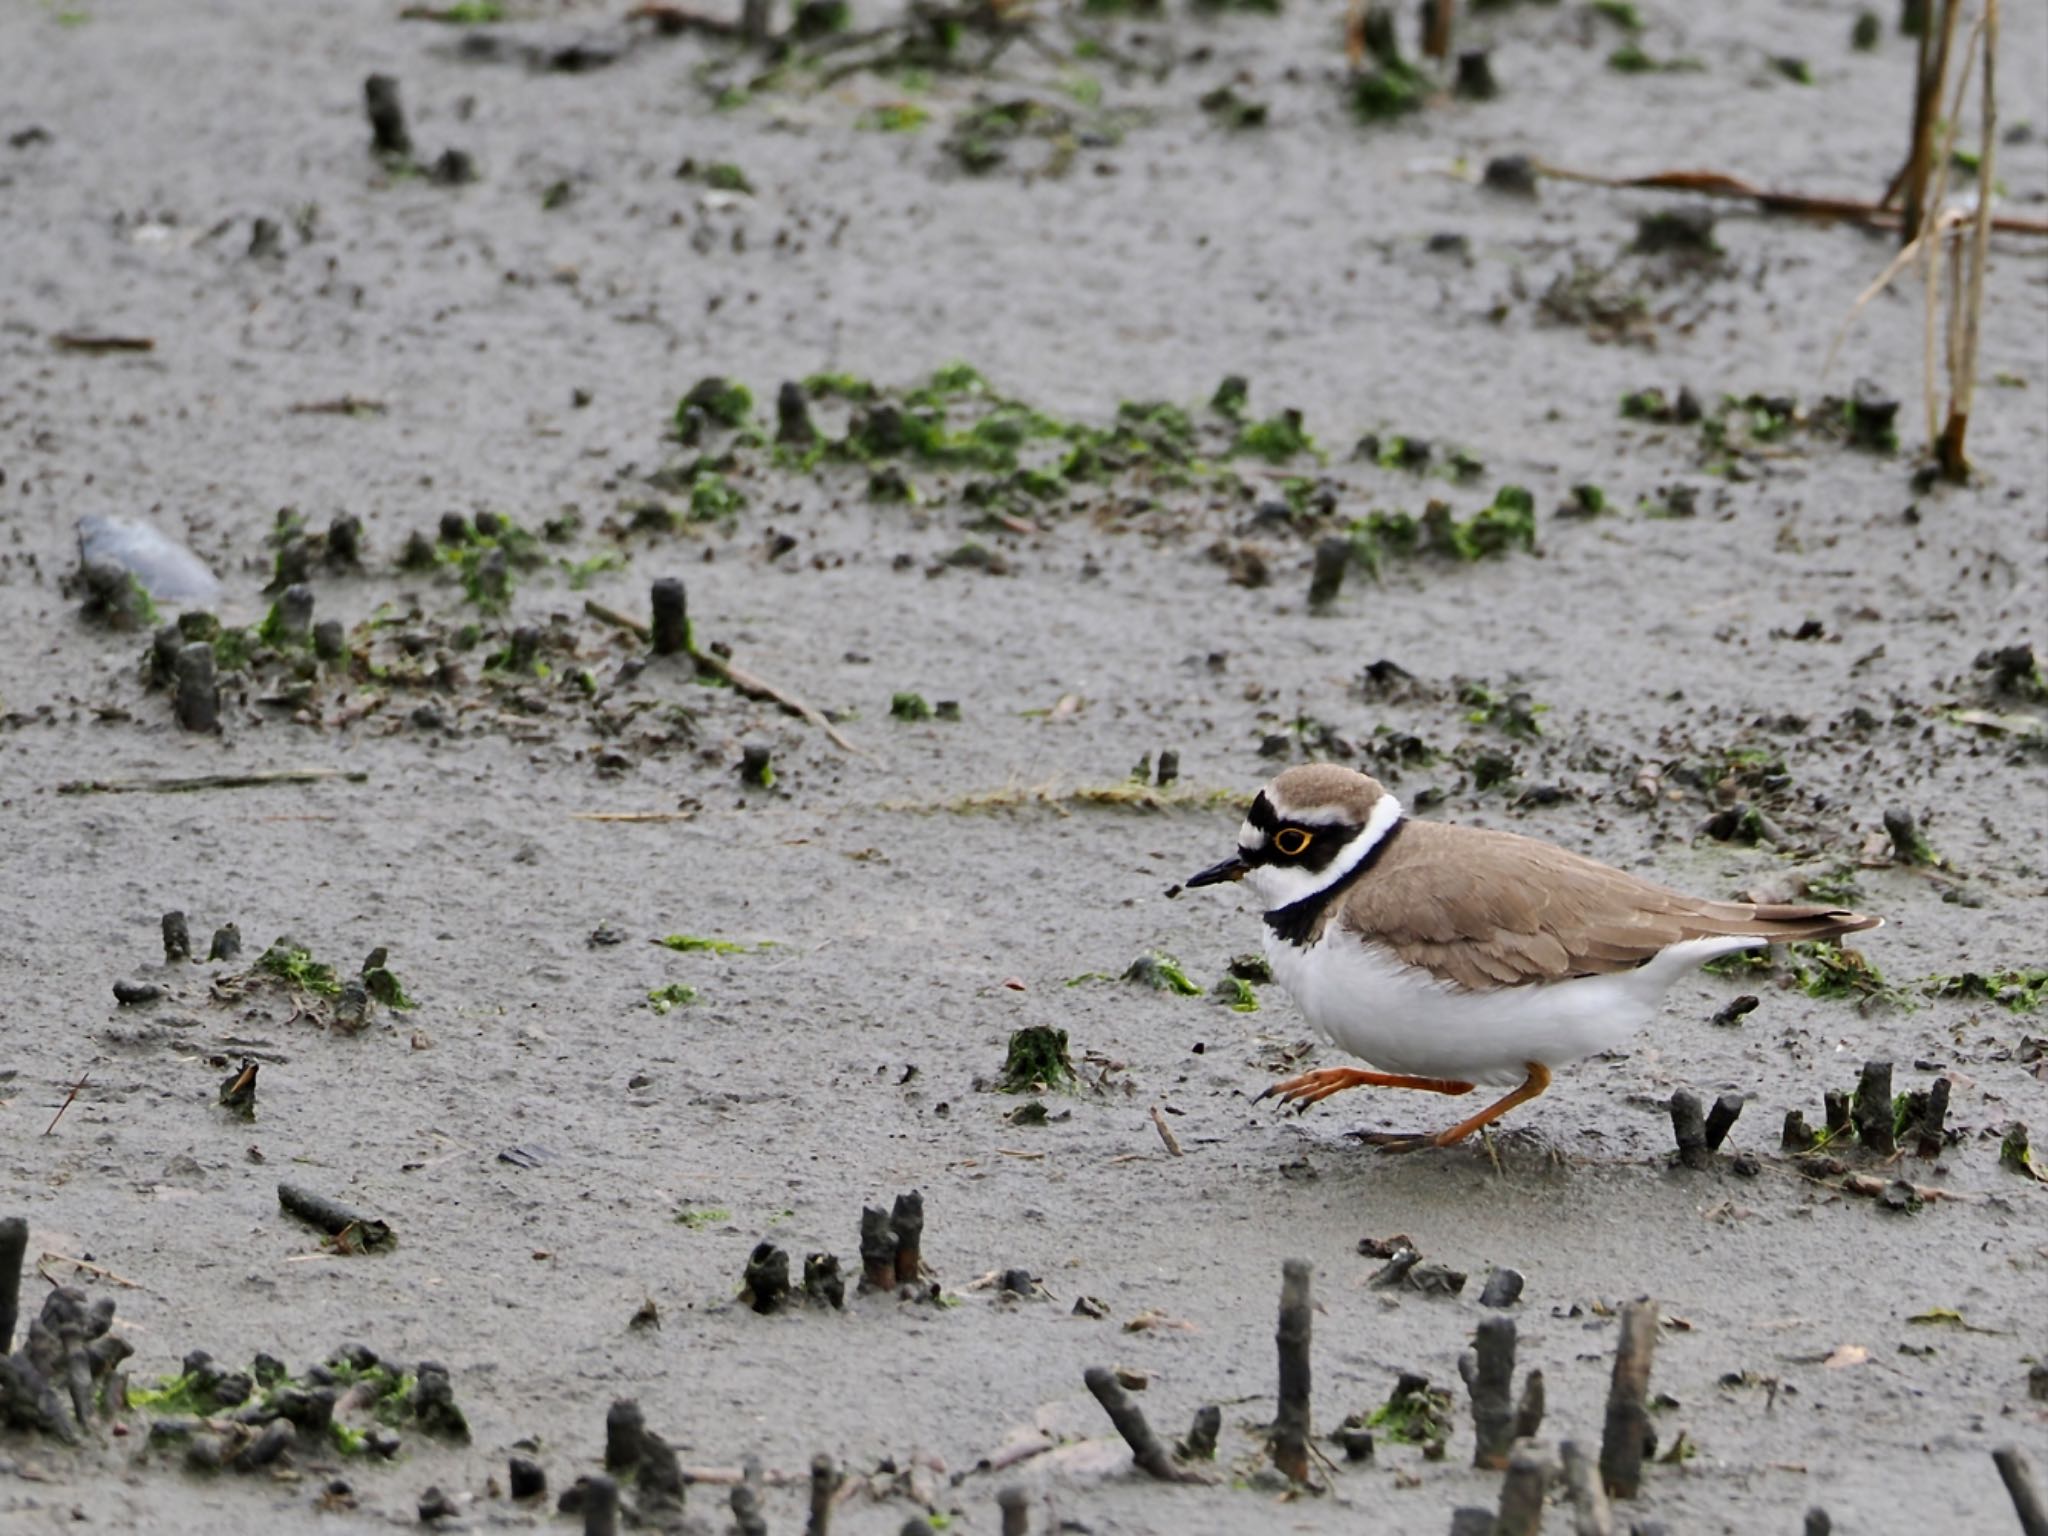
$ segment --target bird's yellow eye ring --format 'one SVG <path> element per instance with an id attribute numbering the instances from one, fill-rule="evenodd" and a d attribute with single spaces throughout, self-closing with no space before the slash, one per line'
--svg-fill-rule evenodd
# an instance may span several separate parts
<path id="1" fill-rule="evenodd" d="M 1298 828 L 1284 828 L 1275 834 L 1274 845 L 1283 856 L 1296 857 L 1303 853 L 1312 842 L 1312 834 Z"/>

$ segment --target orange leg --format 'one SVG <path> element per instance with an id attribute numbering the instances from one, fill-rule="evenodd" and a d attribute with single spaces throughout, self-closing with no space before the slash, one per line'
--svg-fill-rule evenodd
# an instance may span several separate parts
<path id="1" fill-rule="evenodd" d="M 1303 1110 L 1330 1095 L 1353 1087 L 1368 1086 L 1403 1088 L 1455 1096 L 1471 1092 L 1475 1085 L 1462 1081 L 1388 1074 L 1348 1068 L 1327 1068 L 1313 1070 L 1269 1086 L 1255 1099 L 1255 1103 L 1274 1096 Z"/>
<path id="2" fill-rule="evenodd" d="M 1553 1078 L 1549 1068 L 1539 1063 L 1525 1063 L 1527 1074 L 1524 1083 L 1490 1106 L 1469 1118 L 1433 1135 L 1403 1135 L 1388 1133 L 1362 1133 L 1359 1138 L 1388 1152 L 1405 1152 L 1453 1145 L 1498 1119 L 1512 1108 L 1538 1096 L 1546 1090 Z"/>

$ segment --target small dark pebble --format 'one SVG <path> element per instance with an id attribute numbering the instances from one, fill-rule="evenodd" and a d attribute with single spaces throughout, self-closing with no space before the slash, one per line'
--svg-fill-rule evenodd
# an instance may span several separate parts
<path id="1" fill-rule="evenodd" d="M 1482 183 L 1488 190 L 1511 195 L 1534 197 L 1537 190 L 1537 176 L 1533 160 L 1524 154 L 1494 157 L 1486 165 Z"/>
<path id="2" fill-rule="evenodd" d="M 742 759 L 737 771 L 742 783 L 763 788 L 772 787 L 774 780 L 770 750 L 766 745 L 750 744 L 742 748 Z"/>
<path id="3" fill-rule="evenodd" d="M 1479 100 L 1491 99 L 1499 94 L 1499 86 L 1492 70 L 1489 51 L 1482 49 L 1461 51 L 1458 57 L 1454 89 L 1455 94 L 1463 98 Z"/>
<path id="4" fill-rule="evenodd" d="M 476 180 L 476 157 L 465 149 L 444 149 L 427 176 L 437 187 L 465 187 Z"/>
<path id="5" fill-rule="evenodd" d="M 1480 1305 L 1496 1308 L 1504 1308 L 1514 1305 L 1521 1297 L 1525 1282 L 1523 1274 L 1512 1267 L 1498 1266 L 1491 1271 L 1479 1297 Z"/>
<path id="6" fill-rule="evenodd" d="M 546 1494 L 546 1479 L 544 1471 L 536 1461 L 524 1456 L 515 1455 L 509 1458 L 508 1475 L 510 1496 L 515 1500 L 536 1499 Z"/>
<path id="7" fill-rule="evenodd" d="M 438 1486 L 430 1486 L 420 1497 L 418 1504 L 418 1518 L 421 1523 L 430 1524 L 455 1515 L 457 1511 L 455 1506 Z"/>
<path id="8" fill-rule="evenodd" d="M 1343 1450 L 1347 1461 L 1355 1463 L 1371 1463 L 1374 1459 L 1375 1450 L 1374 1435 L 1370 1429 L 1359 1426 L 1346 1425 L 1333 1432 L 1332 1438 Z"/>
<path id="9" fill-rule="evenodd" d="M 162 988 L 152 983 L 123 980 L 114 983 L 113 989 L 117 1002 L 124 1006 L 140 1006 L 158 1001 L 163 995 Z"/>
<path id="10" fill-rule="evenodd" d="M 1710 1021 L 1715 1026 L 1735 1026 L 1744 1017 L 1759 1006 L 1760 1000 L 1757 996 L 1745 994 L 1732 1000 L 1713 1015 Z"/>
<path id="11" fill-rule="evenodd" d="M 790 1269 L 787 1252 L 764 1240 L 755 1247 L 744 1270 L 741 1299 L 757 1313 L 766 1314 L 780 1310 L 787 1301 L 790 1293 Z"/>
<path id="12" fill-rule="evenodd" d="M 1691 254 L 1714 254 L 1717 249 L 1713 238 L 1716 216 L 1711 208 L 1696 206 L 1657 211 L 1639 216 L 1634 250 L 1640 253 L 1677 252 Z"/>

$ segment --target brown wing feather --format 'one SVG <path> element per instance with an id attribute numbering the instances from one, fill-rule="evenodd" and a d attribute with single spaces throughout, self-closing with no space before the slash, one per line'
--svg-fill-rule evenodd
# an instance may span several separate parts
<path id="1" fill-rule="evenodd" d="M 1338 921 L 1385 944 L 1404 960 L 1455 984 L 1482 989 L 1628 970 L 1684 939 L 1752 934 L 1775 942 L 1832 937 L 1874 927 L 1882 920 L 1838 908 L 1749 904 L 1692 897 L 1540 841 L 1509 834 L 1431 822 L 1408 822 L 1372 869 L 1348 892 Z"/>

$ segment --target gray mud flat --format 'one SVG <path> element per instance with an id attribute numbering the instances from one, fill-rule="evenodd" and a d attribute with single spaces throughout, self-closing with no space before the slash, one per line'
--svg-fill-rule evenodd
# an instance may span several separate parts
<path id="1" fill-rule="evenodd" d="M 2048 770 L 2041 701 L 1979 656 L 2048 637 L 2048 298 L 2040 240 L 1997 245 L 1969 486 L 1915 489 L 1921 322 L 1910 286 L 1864 310 L 1825 382 L 1820 360 L 1890 240 L 1722 209 L 1703 268 L 1628 254 L 1648 198 L 1548 182 L 1533 201 L 1482 192 L 1477 167 L 1504 152 L 1612 172 L 1707 164 L 1815 192 L 1874 194 L 1902 152 L 1909 41 L 1850 52 L 1851 7 L 1646 6 L 1645 51 L 1703 68 L 1637 76 L 1604 67 L 1621 34 L 1580 7 L 1516 6 L 1480 19 L 1504 94 L 1364 128 L 1344 106 L 1338 7 L 1090 23 L 1124 50 L 1172 48 L 1165 73 L 1005 53 L 993 73 L 765 83 L 723 108 L 733 47 L 628 22 L 622 6 L 530 6 L 483 30 L 397 19 L 396 5 L 209 6 L 10 6 L 0 28 L 0 1213 L 30 1220 L 30 1307 L 52 1281 L 114 1296 L 141 1384 L 194 1350 L 308 1366 L 345 1342 L 448 1366 L 474 1440 L 457 1449 L 412 1436 L 394 1463 L 312 1448 L 283 1475 L 198 1477 L 136 1457 L 147 1415 L 115 1415 L 85 1449 L 0 1437 L 0 1529 L 182 1532 L 386 1529 L 437 1485 L 469 1526 L 573 1527 L 498 1491 L 514 1445 L 533 1441 L 555 1492 L 599 1466 L 607 1405 L 630 1396 L 691 1469 L 765 1466 L 770 1528 L 798 1529 L 815 1452 L 867 1480 L 834 1529 L 890 1533 L 923 1507 L 993 1532 L 999 1485 L 1025 1486 L 1038 1528 L 1121 1532 L 1442 1531 L 1454 1506 L 1495 1503 L 1457 1373 L 1493 1266 L 1521 1270 L 1520 1363 L 1546 1373 L 1546 1437 L 1597 1442 L 1622 1303 L 1649 1294 L 1667 1319 L 1651 1379 L 1659 1454 L 1627 1514 L 1683 1533 L 1789 1531 L 1816 1505 L 1848 1532 L 2015 1529 L 1989 1451 L 2015 1441 L 2048 1467 L 2048 1424 L 2028 1372 L 2048 1351 L 2048 1188 L 1999 1163 L 2013 1121 L 2048 1139 L 2043 1020 L 1952 980 L 2048 967 Z M 1352 760 L 1432 815 L 1529 832 L 1710 895 L 1821 886 L 1888 920 L 1854 945 L 1884 981 L 1697 976 L 1626 1055 L 1581 1063 L 1486 1146 L 1388 1159 L 1346 1133 L 1434 1127 L 1445 1106 L 1355 1091 L 1298 1119 L 1249 1102 L 1283 1067 L 1332 1061 L 1275 988 L 1238 1013 L 1205 994 L 1259 931 L 1236 895 L 1167 890 L 1227 850 L 1243 795 L 1309 754 Z M 1226 374 L 1249 377 L 1254 419 L 1297 407 L 1328 459 L 1235 457 L 1171 485 L 1078 482 L 1024 510 L 969 505 L 967 467 L 900 462 L 919 500 L 883 500 L 866 464 L 779 465 L 763 445 L 707 469 L 673 439 L 676 402 L 702 376 L 744 381 L 767 432 L 779 383 L 844 372 L 902 391 L 956 360 L 1053 418 L 1108 427 L 1123 401 L 1169 401 L 1226 444 L 1207 400 Z M 230 627 L 266 618 L 280 507 L 314 533 L 360 518 L 361 565 L 314 559 L 305 582 L 350 646 L 338 662 L 224 664 L 219 733 L 185 732 L 144 672 L 152 635 L 88 625 L 63 585 L 81 516 L 145 518 L 214 567 Z M 1261 1480 L 1282 1261 L 1314 1265 L 1314 1428 L 1374 1409 L 1410 1369 L 1454 1396 L 1443 1458 L 1389 1438 L 1293 1500 Z M 859 1211 L 915 1188 L 944 1305 L 873 1297 L 761 1317 L 734 1299 L 756 1243 L 858 1263 Z M 1950 1139 L 1935 1158 L 1781 1157 L 1779 1125 L 1887 1058 L 1901 1093 L 1951 1078 Z M 1304 602 L 1317 540 L 1440 497 L 1468 518 L 1507 484 L 1532 493 L 1534 538 L 1478 560 L 1385 547 L 1315 613 Z M 1903 403 L 1897 456 L 1735 406 L 1725 454 L 1695 424 L 1623 418 L 1631 391 L 1817 401 L 1863 377 Z M 589 615 L 586 599 L 642 619 L 658 576 L 683 578 L 696 641 L 829 711 L 858 751 Z M 1223 1407 L 1215 1486 L 1144 1480 L 1082 1384 L 1088 1366 L 1128 1367 L 1162 1436 Z M 286 933 L 348 977 L 377 945 L 415 1004 L 348 1032 L 318 995 L 219 985 Z M 976 175 L 940 146 L 980 91 L 1069 102 L 1074 124 Z M 1031 1118 L 989 1085 L 1022 1026 L 1065 1029 L 1084 1083 Z M 371 157 L 361 89 L 373 71 L 398 78 L 420 166 L 460 148 L 479 178 L 453 187 Z M 2003 120 L 2048 127 L 2043 10 L 2007 6 Z M 283 1178 L 389 1221 L 389 1251 L 343 1254 L 277 1208 Z M 1728 1146 L 1704 1171 L 1671 1167 L 1670 1094 L 1749 1096 Z M 505 582 L 434 540 L 445 513 L 558 533 Z M 1472 1280 L 1456 1298 L 1370 1287 L 1360 1241 L 1399 1235 Z M 240 960 L 164 965 L 158 922 L 168 909 L 245 936 Z M 184 793 L 58 792 L 63 785 L 309 770 L 326 778 Z M 2039 133 L 2000 153 L 2015 211 L 2039 214 L 2048 158 Z M 1842 1170 L 1953 1194 L 1903 1211 L 1844 1190 Z M 1167 750 L 1182 776 L 1162 807 L 1112 792 Z M 1177 957 L 1202 997 L 1117 980 L 1148 953 Z M 1199 99 L 1225 84 L 1270 106 L 1265 125 L 1233 131 Z M 1940 864 L 1893 862 L 1883 815 L 1911 811 Z M 1427 467 L 1352 455 L 1364 434 L 1429 438 Z M 253 1122 L 216 1102 L 243 1057 L 262 1063 Z M 993 1473 L 976 1466 L 1036 1427 L 1060 1447 Z M 897 693 L 958 702 L 959 720 L 892 715 Z M 907 98 L 931 114 L 914 132 L 858 126 Z M 1045 1294 L 1006 1301 L 977 1278 L 1021 1267 Z M 1556 516 L 1582 483 L 1604 488 L 1604 516 Z M 149 350 L 59 347 L 57 335 L 148 338 Z M 723 1530 L 726 1489 L 703 1483 L 689 1508 Z M 768 748 L 772 786 L 741 781 L 746 747 Z M 820 393 L 820 429 L 844 432 L 853 407 Z M 1468 483 L 1440 472 L 1453 445 L 1484 463 Z"/>

